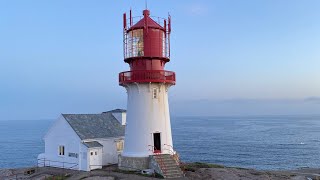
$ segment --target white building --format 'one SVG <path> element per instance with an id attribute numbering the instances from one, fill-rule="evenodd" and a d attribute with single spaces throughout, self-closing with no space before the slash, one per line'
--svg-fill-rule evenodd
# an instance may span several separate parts
<path id="1" fill-rule="evenodd" d="M 117 109 L 99 114 L 62 114 L 54 123 L 48 131 L 44 138 L 45 144 L 45 152 L 38 156 L 38 166 L 47 166 L 72 169 L 78 170 L 89 171 L 93 169 L 98 169 L 105 165 L 116 164 L 118 163 L 118 156 L 123 150 L 126 116 L 126 110 Z"/>

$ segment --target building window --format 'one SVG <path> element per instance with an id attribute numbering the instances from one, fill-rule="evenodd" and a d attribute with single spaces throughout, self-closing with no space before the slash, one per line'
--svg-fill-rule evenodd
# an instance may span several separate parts
<path id="1" fill-rule="evenodd" d="M 156 88 L 153 89 L 153 93 L 152 96 L 153 94 L 153 99 L 159 98 L 158 97 L 158 92 Z"/>
<path id="2" fill-rule="evenodd" d="M 95 155 L 97 155 L 97 151 L 96 150 Z"/>
<path id="3" fill-rule="evenodd" d="M 93 153 L 93 152 L 90 153 L 92 157 Z"/>
<path id="4" fill-rule="evenodd" d="M 68 153 L 68 156 L 71 157 L 78 158 L 78 154 L 76 153 Z"/>
<path id="5" fill-rule="evenodd" d="M 117 151 L 119 152 L 123 151 L 124 144 L 123 141 L 117 141 L 116 143 Z"/>
<path id="6" fill-rule="evenodd" d="M 65 156 L 65 147 L 63 146 L 59 146 L 59 155 L 63 156 L 64 154 Z"/>

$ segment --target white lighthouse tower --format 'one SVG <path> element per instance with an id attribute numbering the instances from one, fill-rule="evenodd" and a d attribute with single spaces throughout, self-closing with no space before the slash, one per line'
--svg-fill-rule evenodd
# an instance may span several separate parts
<path id="1" fill-rule="evenodd" d="M 168 98 L 168 91 L 171 86 L 175 84 L 175 72 L 164 70 L 165 64 L 170 61 L 170 41 L 171 23 L 170 16 L 168 19 L 158 18 L 154 21 L 150 16 L 150 10 L 143 10 L 143 17 L 136 19 L 132 17 L 130 12 L 130 16 L 127 21 L 126 13 L 124 16 L 124 61 L 130 65 L 130 71 L 119 73 L 119 84 L 125 88 L 127 92 L 127 121 L 125 131 L 125 143 L 123 152 L 119 159 L 119 167 L 126 169 L 144 169 L 148 168 L 149 156 L 157 154 L 172 154 L 173 148 L 169 109 Z"/>

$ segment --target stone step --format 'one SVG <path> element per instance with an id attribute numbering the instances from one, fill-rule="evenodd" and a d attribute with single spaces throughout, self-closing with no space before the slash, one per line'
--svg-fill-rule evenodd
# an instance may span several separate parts
<path id="1" fill-rule="evenodd" d="M 163 166 L 169 168 L 176 167 L 180 168 L 180 166 L 176 164 L 172 163 L 157 163 L 161 166 Z"/>
<path id="2" fill-rule="evenodd" d="M 171 155 L 167 154 L 163 154 L 159 155 L 155 155 L 154 158 L 160 167 L 161 171 L 162 171 L 162 175 L 166 178 L 178 178 L 183 177 L 183 172 L 182 172 L 180 167 L 176 162 Z"/>
<path id="3" fill-rule="evenodd" d="M 160 163 L 162 162 L 163 163 L 169 163 L 172 164 L 170 163 L 174 164 L 178 164 L 174 161 L 166 160 L 155 160 Z"/>
<path id="4" fill-rule="evenodd" d="M 159 166 L 169 169 L 180 169 L 180 167 L 178 165 L 174 164 L 159 164 Z"/>
<path id="5" fill-rule="evenodd" d="M 159 159 L 163 160 L 176 161 L 171 158 L 164 158 L 158 157 L 154 159 L 161 160 Z"/>
<path id="6" fill-rule="evenodd" d="M 172 156 L 169 154 L 156 154 L 158 155 L 153 155 L 156 156 Z"/>
<path id="7" fill-rule="evenodd" d="M 164 166 L 166 167 L 162 167 L 162 170 L 169 171 L 180 171 L 182 170 L 178 167 L 168 167 Z"/>
<path id="8" fill-rule="evenodd" d="M 176 162 L 166 161 L 156 161 L 160 164 L 165 164 L 172 165 L 179 166 Z"/>
<path id="9" fill-rule="evenodd" d="M 171 165 L 164 165 L 162 166 L 160 165 L 162 169 L 172 169 L 177 170 L 175 169 L 180 170 L 181 170 L 180 167 Z"/>
<path id="10" fill-rule="evenodd" d="M 177 164 L 176 161 L 168 159 L 156 159 L 157 162 L 164 162 L 169 163 L 173 163 Z"/>
<path id="11" fill-rule="evenodd" d="M 154 157 L 162 157 L 165 158 L 173 156 L 168 154 L 167 154 L 164 154 L 160 155 L 154 155 Z"/>
<path id="12" fill-rule="evenodd" d="M 169 169 L 176 168 L 176 169 L 180 169 L 180 167 L 178 165 L 174 164 L 159 164 L 159 166 Z"/>

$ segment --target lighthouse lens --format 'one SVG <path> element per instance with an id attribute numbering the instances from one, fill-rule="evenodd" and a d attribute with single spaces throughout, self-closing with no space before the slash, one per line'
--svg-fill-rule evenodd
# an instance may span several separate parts
<path id="1" fill-rule="evenodd" d="M 129 56 L 131 57 L 135 57 L 144 56 L 144 50 L 143 33 L 143 29 L 138 29 L 136 30 L 131 30 L 133 31 L 129 32 L 129 36 L 128 41 L 129 39 L 128 46 Z"/>

